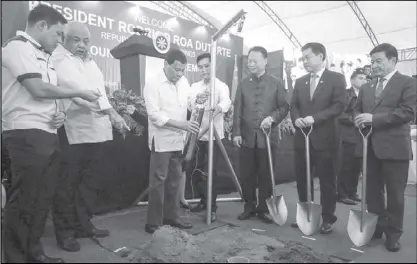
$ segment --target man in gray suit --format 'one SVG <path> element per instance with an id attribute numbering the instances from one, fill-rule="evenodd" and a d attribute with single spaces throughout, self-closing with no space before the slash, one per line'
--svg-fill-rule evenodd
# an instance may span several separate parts
<path id="1" fill-rule="evenodd" d="M 362 129 L 371 126 L 373 130 L 370 137 L 368 151 L 367 203 L 369 212 L 379 215 L 379 221 L 373 239 L 381 239 L 384 232 L 387 238 L 385 244 L 388 251 L 395 252 L 400 249 L 399 239 L 403 232 L 404 202 L 404 193 L 408 178 L 409 162 L 412 158 L 412 153 L 410 131 L 410 122 L 414 120 L 416 109 L 416 79 L 397 72 L 395 66 L 398 60 L 398 53 L 396 48 L 390 44 L 384 43 L 374 48 L 370 53 L 371 57 L 372 69 L 374 80 L 364 85 L 359 93 L 358 100 L 355 107 L 355 124 Z M 361 141 L 357 146 L 356 153 L 361 156 L 363 145 Z M 385 208 L 384 187 L 387 194 L 387 202 Z"/>
<path id="2" fill-rule="evenodd" d="M 242 189 L 245 202 L 244 212 L 237 218 L 240 220 L 248 219 L 257 213 L 258 217 L 265 222 L 272 223 L 265 200 L 270 197 L 272 193 L 272 189 L 270 177 L 268 169 L 268 158 L 266 148 L 266 138 L 261 128 L 267 129 L 271 129 L 271 144 L 274 151 L 274 144 L 278 139 L 278 125 L 287 115 L 290 107 L 286 101 L 286 92 L 282 81 L 266 72 L 267 56 L 267 51 L 264 47 L 255 46 L 249 50 L 248 61 L 248 68 L 252 75 L 244 79 L 239 84 L 236 95 L 233 128 L 233 141 L 236 146 L 240 148 L 240 171 L 242 183 Z M 259 203 L 256 209 L 256 185 L 257 181 L 259 188 Z"/>

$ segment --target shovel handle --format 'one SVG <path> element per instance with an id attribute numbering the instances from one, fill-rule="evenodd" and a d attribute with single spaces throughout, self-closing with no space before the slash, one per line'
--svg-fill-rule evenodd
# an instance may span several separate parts
<path id="1" fill-rule="evenodd" d="M 306 166 L 307 186 L 307 201 L 310 206 L 310 204 L 312 199 L 311 196 L 311 180 L 310 161 L 310 153 L 309 136 L 311 133 L 313 129 L 313 125 L 311 125 L 307 133 L 304 132 L 303 128 L 299 127 L 301 131 L 305 138 L 305 142 L 306 160 Z"/>
<path id="2" fill-rule="evenodd" d="M 299 127 L 305 138 L 307 139 L 311 133 L 313 129 L 313 125 L 312 124 L 309 128 L 308 132 L 306 134 L 304 131 L 302 127 Z"/>
<path id="3" fill-rule="evenodd" d="M 270 142 L 270 138 L 271 128 L 267 129 L 269 131 L 267 132 L 262 126 L 262 131 L 264 132 L 266 139 L 267 150 L 269 163 L 270 174 L 272 186 L 273 195 L 275 196 L 275 181 L 274 176 L 275 176 L 274 172 L 272 154 Z"/>
<path id="4" fill-rule="evenodd" d="M 362 191 L 361 212 L 361 224 L 360 228 L 362 233 L 364 218 L 364 214 L 366 211 L 367 180 L 367 169 L 368 143 L 368 139 L 372 132 L 372 127 L 371 125 L 369 129 L 365 128 L 358 128 L 361 135 L 363 139 L 363 154 L 362 175 Z"/>

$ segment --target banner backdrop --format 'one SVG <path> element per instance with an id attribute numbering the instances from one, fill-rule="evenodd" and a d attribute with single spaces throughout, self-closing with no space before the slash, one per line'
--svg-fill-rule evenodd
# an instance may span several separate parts
<path id="1" fill-rule="evenodd" d="M 51 6 L 63 14 L 68 21 L 75 21 L 86 23 L 91 33 L 91 46 L 90 51 L 105 77 L 106 84 L 113 90 L 120 87 L 120 72 L 119 61 L 110 55 L 110 50 L 134 34 L 133 29 L 138 28 L 150 31 L 151 38 L 157 31 L 169 34 L 170 42 L 178 45 L 186 55 L 188 61 L 185 74 L 190 83 L 200 80 L 196 63 L 196 59 L 199 54 L 210 51 L 211 36 L 217 31 L 211 28 L 205 27 L 189 21 L 142 7 L 123 1 L 14 1 L 8 3 L 3 1 L 2 14 L 2 44 L 9 38 L 13 37 L 17 30 L 24 30 L 27 16 L 30 10 L 40 3 Z M 243 50 L 243 38 L 231 35 L 227 35 L 218 42 L 217 53 L 217 77 L 224 82 L 231 88 L 233 77 L 235 57 L 241 57 Z M 151 69 L 153 65 L 145 65 Z"/>

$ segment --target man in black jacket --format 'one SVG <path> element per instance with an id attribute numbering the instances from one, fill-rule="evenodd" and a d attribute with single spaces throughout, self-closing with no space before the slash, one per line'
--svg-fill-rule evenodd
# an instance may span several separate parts
<path id="1" fill-rule="evenodd" d="M 261 128 L 272 131 L 270 135 L 272 152 L 273 154 L 278 136 L 278 129 L 277 125 L 287 116 L 288 112 L 289 106 L 286 100 L 286 92 L 284 84 L 277 78 L 266 72 L 267 56 L 267 51 L 264 47 L 255 46 L 249 50 L 248 57 L 248 68 L 252 75 L 243 79 L 240 83 L 237 90 L 234 109 L 233 134 L 233 139 L 234 145 L 240 148 L 240 169 L 242 184 L 242 190 L 245 202 L 244 211 L 238 217 L 239 220 L 245 220 L 250 218 L 256 214 L 259 219 L 267 223 L 272 223 L 272 219 L 267 210 L 266 199 L 271 197 L 272 191 L 270 176 L 268 170 L 268 156 L 266 148 L 266 138 Z M 256 182 L 258 182 L 259 188 L 258 198 L 259 202 L 256 206 Z"/>
<path id="2" fill-rule="evenodd" d="M 346 90 L 347 106 L 345 112 L 339 117 L 341 145 L 341 166 L 338 181 L 338 201 L 350 205 L 356 205 L 356 202 L 361 201 L 357 194 L 357 190 L 358 180 L 361 169 L 361 162 L 359 158 L 355 157 L 355 148 L 356 144 L 361 137 L 358 130 L 354 124 L 353 110 L 361 87 L 363 85 L 367 82 L 367 76 L 363 68 L 358 68 L 352 73 L 351 80 L 352 87 Z"/>

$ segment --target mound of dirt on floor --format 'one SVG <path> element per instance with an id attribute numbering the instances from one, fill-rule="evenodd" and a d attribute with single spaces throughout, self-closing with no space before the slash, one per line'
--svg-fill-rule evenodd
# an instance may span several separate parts
<path id="1" fill-rule="evenodd" d="M 298 243 L 283 243 L 273 238 L 248 231 L 230 227 L 224 227 L 205 232 L 196 236 L 193 236 L 179 229 L 164 226 L 155 232 L 151 241 L 141 246 L 139 250 L 130 258 L 133 263 L 220 263 L 226 263 L 229 258 L 235 256 L 240 256 L 249 259 L 251 263 L 342 263 L 325 255 L 314 251 L 310 248 Z"/>

